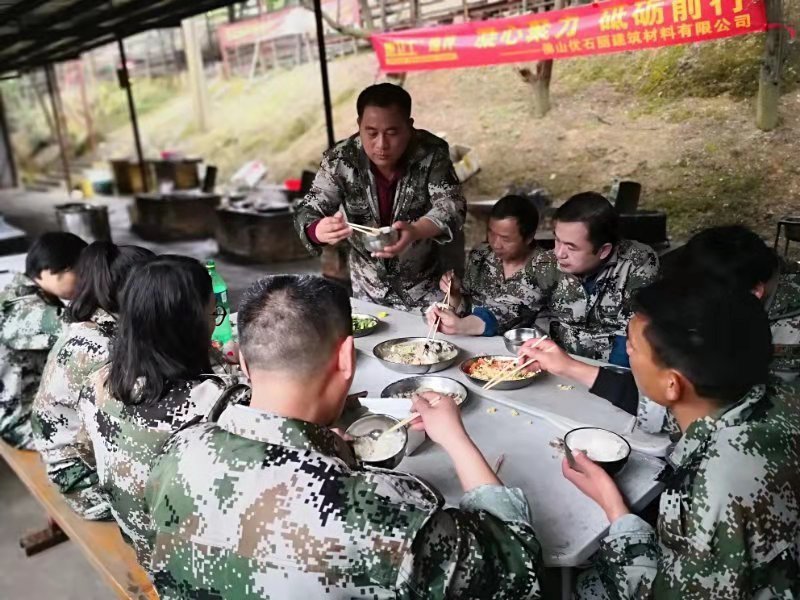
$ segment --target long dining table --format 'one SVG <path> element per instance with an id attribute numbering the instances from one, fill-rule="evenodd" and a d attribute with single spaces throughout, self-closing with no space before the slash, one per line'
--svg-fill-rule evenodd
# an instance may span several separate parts
<path id="1" fill-rule="evenodd" d="M 460 371 L 459 362 L 480 355 L 510 355 L 501 338 L 438 335 L 437 339 L 444 339 L 460 347 L 460 356 L 454 365 L 433 375 L 455 379 L 467 387 L 470 396 L 462 406 L 462 417 L 466 429 L 491 465 L 503 454 L 499 476 L 506 485 L 522 489 L 530 503 L 534 528 L 542 547 L 545 566 L 562 569 L 562 592 L 565 599 L 571 595 L 572 568 L 587 564 L 610 526 L 602 510 L 563 477 L 560 441 L 568 430 L 582 426 L 597 426 L 623 434 L 634 450 L 624 468 L 615 478 L 632 511 L 641 510 L 662 491 L 657 476 L 663 467 L 668 440 L 636 429 L 636 418 L 589 392 L 584 386 L 550 374 L 541 374 L 527 387 L 511 391 L 485 390 L 475 385 Z M 373 333 L 356 339 L 357 361 L 351 392 L 378 398 L 389 383 L 413 376 L 393 371 L 374 355 L 373 348 L 383 341 L 404 337 L 426 337 L 429 328 L 422 316 L 353 299 L 353 312 L 379 316 L 380 325 Z M 458 478 L 445 452 L 428 439 L 401 462 L 397 469 L 420 476 L 438 488 L 449 505 L 457 506 L 462 493 Z"/>

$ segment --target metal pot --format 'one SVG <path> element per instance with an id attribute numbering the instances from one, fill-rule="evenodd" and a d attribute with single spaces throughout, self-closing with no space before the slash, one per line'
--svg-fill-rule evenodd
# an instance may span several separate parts
<path id="1" fill-rule="evenodd" d="M 352 423 L 346 430 L 346 434 L 354 438 L 364 436 L 374 431 L 385 431 L 397 424 L 399 420 L 384 414 L 372 414 L 361 418 Z M 367 457 L 363 457 L 358 454 L 357 446 L 354 446 L 354 452 L 360 461 L 373 466 L 388 469 L 393 469 L 400 463 L 405 455 L 406 448 L 408 443 L 408 436 L 405 427 L 402 427 L 395 432 L 402 438 L 402 446 L 399 446 L 396 452 L 387 458 L 383 458 L 379 460 L 372 460 Z"/>

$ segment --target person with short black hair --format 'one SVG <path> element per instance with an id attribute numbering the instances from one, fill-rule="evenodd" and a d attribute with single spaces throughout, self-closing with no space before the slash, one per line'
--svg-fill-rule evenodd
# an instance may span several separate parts
<path id="1" fill-rule="evenodd" d="M 693 236 L 686 245 L 676 250 L 677 257 L 664 270 L 663 277 L 684 277 L 688 275 L 711 278 L 730 288 L 751 292 L 764 303 L 770 320 L 774 350 L 772 371 L 785 379 L 796 379 L 800 374 L 800 264 L 780 259 L 758 234 L 741 225 L 730 225 L 706 229 Z"/>
<path id="2" fill-rule="evenodd" d="M 712 281 L 687 277 L 663 279 L 641 290 L 636 297 L 627 341 L 631 367 L 642 394 L 669 409 L 683 434 L 668 458 L 669 468 L 660 476 L 666 488 L 662 495 L 656 529 L 630 512 L 613 479 L 582 453 L 575 453 L 575 466 L 562 462 L 564 475 L 604 510 L 611 524 L 608 536 L 601 543 L 597 566 L 580 580 L 578 597 L 609 598 L 709 599 L 796 597 L 800 591 L 800 400 L 798 389 L 769 375 L 772 347 L 768 318 L 759 301 L 750 293 L 724 287 Z"/>
<path id="3" fill-rule="evenodd" d="M 426 131 L 415 128 L 411 113 L 411 96 L 399 86 L 383 83 L 363 89 L 357 100 L 358 132 L 326 152 L 310 190 L 295 209 L 295 226 L 302 242 L 312 254 L 319 255 L 323 246 L 347 241 L 349 245 L 349 265 L 354 297 L 405 310 L 426 308 L 438 295 L 437 283 L 441 274 L 453 268 L 460 270 L 463 262 L 463 226 L 466 213 L 466 205 L 450 156 L 447 142 Z M 369 247 L 372 234 L 352 230 L 348 223 L 371 228 L 391 227 L 398 240 L 376 250 Z"/>
<path id="4" fill-rule="evenodd" d="M 109 497 L 111 511 L 127 541 L 133 545 L 140 564 L 147 569 L 150 556 L 149 521 L 144 499 L 146 481 L 158 451 L 170 435 L 193 420 L 205 418 L 224 394 L 229 382 L 211 372 L 209 348 L 214 327 L 220 320 L 209 274 L 205 267 L 196 260 L 184 256 L 161 255 L 134 268 L 123 285 L 115 339 L 111 347 L 110 364 L 91 375 L 89 384 L 82 389 L 79 400 L 80 414 L 93 448 L 100 488 Z"/>
<path id="5" fill-rule="evenodd" d="M 556 210 L 554 217 L 555 248 L 550 257 L 556 283 L 549 294 L 548 309 L 551 317 L 549 334 L 553 340 L 570 353 L 623 366 L 628 365 L 625 350 L 626 327 L 631 315 L 631 301 L 635 292 L 655 279 L 659 264 L 657 255 L 650 247 L 635 241 L 619 239 L 618 220 L 614 207 L 600 194 L 593 192 L 583 192 L 572 197 Z"/>
<path id="6" fill-rule="evenodd" d="M 241 363 L 252 381 L 251 406 L 229 406 L 217 421 L 180 430 L 166 445 L 151 474 L 147 496 L 156 540 L 151 566 L 160 598 L 214 597 L 303 599 L 378 598 L 487 598 L 509 600 L 540 598 L 541 550 L 530 522 L 529 507 L 520 490 L 503 486 L 465 431 L 457 404 L 449 397 L 427 393 L 413 402 L 422 422 L 415 425 L 443 447 L 453 462 L 465 492 L 459 508 L 445 508 L 441 495 L 417 476 L 360 464 L 347 442 L 330 428 L 342 413 L 356 367 L 349 298 L 342 287 L 316 276 L 278 275 L 259 280 L 244 294 L 239 313 Z"/>
<path id="7" fill-rule="evenodd" d="M 449 308 L 435 303 L 426 314 L 430 326 L 439 321 L 439 330 L 446 334 L 494 336 L 519 327 L 527 327 L 533 324 L 543 303 L 545 289 L 550 285 L 542 280 L 549 264 L 545 251 L 536 246 L 534 239 L 539 220 L 538 210 L 530 199 L 515 195 L 508 195 L 497 201 L 491 209 L 487 230 L 488 241 L 473 248 L 468 258 L 463 281 L 452 272 L 445 273 L 440 282 L 440 289 L 445 295 L 450 291 Z"/>
<path id="8" fill-rule="evenodd" d="M 86 519 L 96 520 L 109 518 L 108 498 L 98 488 L 98 480 L 92 448 L 80 419 L 78 405 L 80 390 L 89 383 L 90 376 L 109 361 L 111 343 L 116 333 L 120 292 L 131 270 L 155 255 L 149 250 L 136 246 L 118 246 L 110 242 L 96 241 L 84 250 L 76 268 L 78 284 L 74 299 L 67 310 L 67 326 L 50 353 L 33 407 L 32 422 L 36 447 L 47 469 L 48 476 L 74 510 Z"/>
<path id="9" fill-rule="evenodd" d="M 64 308 L 62 301 L 71 299 L 75 294 L 76 279 L 74 268 L 86 243 L 74 234 L 63 232 L 50 232 L 40 236 L 35 240 L 26 257 L 26 274 L 16 274 L 11 283 L 0 292 L 0 438 L 15 447 L 32 450 L 34 446 L 31 425 L 31 408 L 49 352 L 61 333 L 63 326 L 62 315 Z"/>

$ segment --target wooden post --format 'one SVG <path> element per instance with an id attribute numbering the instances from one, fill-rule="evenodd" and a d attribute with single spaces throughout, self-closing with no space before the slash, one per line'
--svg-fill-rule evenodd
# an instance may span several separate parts
<path id="1" fill-rule="evenodd" d="M 184 45 L 194 112 L 198 127 L 200 131 L 208 131 L 209 105 L 202 57 L 193 20 L 191 18 L 181 21 L 184 39 Z"/>
<path id="2" fill-rule="evenodd" d="M 386 0 L 380 0 L 381 20 L 381 25 L 382 31 L 388 31 L 387 19 Z"/>
<path id="3" fill-rule="evenodd" d="M 72 184 L 66 144 L 63 128 L 65 124 L 62 118 L 62 111 L 58 83 L 52 63 L 48 63 L 45 67 L 45 72 L 47 81 L 47 85 L 51 100 L 53 115 L 64 175 L 68 194 L 72 191 Z"/>
<path id="4" fill-rule="evenodd" d="M 768 30 L 765 35 L 765 47 L 759 81 L 759 87 L 757 99 L 756 124 L 759 129 L 766 131 L 772 130 L 777 126 L 779 118 L 778 109 L 780 97 L 780 85 L 784 56 L 784 28 L 776 26 Z M 779 24 L 783 23 L 783 0 L 765 0 L 767 19 L 768 23 Z"/>
<path id="5" fill-rule="evenodd" d="M 94 155 L 96 148 L 96 142 L 93 125 L 92 113 L 88 98 L 85 76 L 86 70 L 85 57 L 81 56 L 79 60 L 80 88 L 80 93 L 82 105 L 87 131 L 87 139 L 90 152 Z"/>

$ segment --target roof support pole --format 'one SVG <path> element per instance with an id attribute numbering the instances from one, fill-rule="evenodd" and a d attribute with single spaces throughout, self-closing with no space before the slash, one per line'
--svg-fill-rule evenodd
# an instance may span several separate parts
<path id="1" fill-rule="evenodd" d="M 72 190 L 72 183 L 65 139 L 64 136 L 64 122 L 59 89 L 57 80 L 52 63 L 47 63 L 45 67 L 46 82 L 51 101 L 53 118 L 64 174 L 68 195 Z"/>
<path id="2" fill-rule="evenodd" d="M 329 148 L 333 147 L 335 143 L 333 124 L 332 107 L 328 77 L 326 49 L 322 18 L 321 0 L 314 0 L 314 9 L 316 25 L 316 33 L 318 48 L 318 53 L 320 64 L 320 68 L 326 124 L 328 143 Z"/>
<path id="3" fill-rule="evenodd" d="M 148 172 L 143 155 L 136 110 L 130 82 L 126 56 L 123 42 L 121 38 L 117 40 L 121 63 L 121 67 L 117 71 L 120 87 L 126 90 L 129 112 L 133 131 L 135 147 L 142 181 L 143 191 L 149 191 Z"/>

